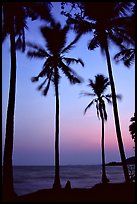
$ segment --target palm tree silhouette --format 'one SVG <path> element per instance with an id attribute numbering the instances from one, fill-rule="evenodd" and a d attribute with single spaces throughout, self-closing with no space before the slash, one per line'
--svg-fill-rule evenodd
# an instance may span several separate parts
<path id="1" fill-rule="evenodd" d="M 105 158 L 104 141 L 104 121 L 108 120 L 107 119 L 107 114 L 106 110 L 105 103 L 104 99 L 106 99 L 108 103 L 112 103 L 111 98 L 112 97 L 111 94 L 108 94 L 104 95 L 104 93 L 109 85 L 110 85 L 108 78 L 104 77 L 106 76 L 100 75 L 99 74 L 95 76 L 95 82 L 92 81 L 94 80 L 89 79 L 89 83 L 88 85 L 93 91 L 93 93 L 86 92 L 82 92 L 82 93 L 84 96 L 97 97 L 90 101 L 90 102 L 87 106 L 84 111 L 84 115 L 89 107 L 90 108 L 95 102 L 97 113 L 97 115 L 100 120 L 101 117 L 102 123 L 102 157 L 102 183 L 106 183 L 110 181 L 109 180 L 106 175 L 105 162 Z"/>
<path id="2" fill-rule="evenodd" d="M 38 45 L 30 43 L 28 43 L 28 46 L 33 50 L 29 50 L 27 54 L 30 57 L 44 58 L 44 62 L 42 71 L 38 74 L 38 76 L 32 78 L 32 82 L 38 81 L 40 77 L 44 77 L 46 79 L 39 85 L 38 90 L 44 89 L 43 90 L 43 95 L 47 95 L 51 82 L 52 82 L 55 87 L 56 107 L 56 120 L 55 141 L 55 174 L 53 188 L 56 189 L 60 189 L 61 187 L 60 179 L 59 162 L 59 92 L 58 87 L 60 78 L 60 74 L 59 71 L 61 70 L 63 73 L 69 80 L 71 84 L 80 83 L 82 79 L 68 66 L 72 63 L 81 63 L 82 67 L 84 65 L 81 59 L 69 58 L 65 57 L 64 53 L 66 53 L 70 50 L 80 37 L 81 35 L 76 36 L 76 37 L 70 44 L 66 46 L 66 42 L 67 36 L 69 30 L 69 26 L 67 25 L 62 28 L 61 27 L 60 23 L 58 23 L 52 22 L 50 27 L 46 26 L 45 27 L 41 27 L 41 32 L 46 42 L 46 49 Z"/>
<path id="3" fill-rule="evenodd" d="M 2 184 L 3 190 L 3 195 L 4 199 L 9 199 L 9 200 L 15 195 L 14 191 L 13 182 L 12 156 L 13 150 L 13 146 L 14 124 L 14 114 L 15 104 L 16 82 L 16 49 L 20 49 L 25 50 L 25 28 L 27 28 L 27 23 L 26 21 L 29 16 L 33 21 L 39 17 L 40 17 L 40 12 L 42 13 L 41 18 L 49 20 L 51 16 L 49 12 L 48 4 L 44 3 L 35 3 L 19 2 L 11 3 L 7 2 L 2 4 L 2 40 L 3 42 L 8 34 L 10 36 L 11 58 L 11 65 L 10 82 L 9 95 L 7 111 L 6 130 L 6 134 L 4 150 L 3 165 L 3 182 L 2 180 L 3 186 Z"/>
<path id="4" fill-rule="evenodd" d="M 88 45 L 88 49 L 90 50 L 94 50 L 95 48 L 100 47 L 103 54 L 104 52 L 106 56 L 109 78 L 111 87 L 112 97 L 113 108 L 117 137 L 119 148 L 122 163 L 125 179 L 126 182 L 130 181 L 129 176 L 123 144 L 121 132 L 120 125 L 116 95 L 115 85 L 114 82 L 112 70 L 110 54 L 109 49 L 109 42 L 111 41 L 121 48 L 122 44 L 122 42 L 127 42 L 132 44 L 133 41 L 131 36 L 129 34 L 128 36 L 127 28 L 125 25 L 128 19 L 127 15 L 129 15 L 126 13 L 129 13 L 132 6 L 132 2 L 123 2 L 99 3 L 79 2 L 79 3 L 82 7 L 82 16 L 79 14 L 76 15 L 76 18 L 72 18 L 71 14 L 67 14 L 63 13 L 68 17 L 67 23 L 68 21 L 68 24 L 74 24 L 74 29 L 77 33 L 81 33 L 86 34 L 84 33 L 90 32 L 93 34 L 93 38 L 90 41 Z M 84 15 L 84 20 L 83 18 Z"/>

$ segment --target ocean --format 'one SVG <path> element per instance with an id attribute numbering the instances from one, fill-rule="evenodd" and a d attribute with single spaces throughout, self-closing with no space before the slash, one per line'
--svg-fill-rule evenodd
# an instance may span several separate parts
<path id="1" fill-rule="evenodd" d="M 14 188 L 17 195 L 22 195 L 37 191 L 43 189 L 48 188 L 52 188 L 52 187 L 54 180 L 54 167 L 52 166 L 14 166 L 13 168 L 14 180 Z M 66 182 L 69 180 L 71 183 L 71 187 L 74 188 L 90 188 L 94 186 L 96 184 L 101 182 L 101 165 L 70 165 L 68 166 L 60 166 L 60 173 L 61 187 L 65 187 Z M 120 182 L 124 182 L 124 178 L 122 166 L 106 166 L 106 172 L 108 179 L 109 177 L 110 182 L 116 183 Z"/>

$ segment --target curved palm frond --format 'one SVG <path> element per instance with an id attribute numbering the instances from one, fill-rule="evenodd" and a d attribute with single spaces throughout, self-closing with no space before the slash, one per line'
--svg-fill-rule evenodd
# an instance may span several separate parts
<path id="1" fill-rule="evenodd" d="M 65 75 L 66 75 L 69 80 L 71 84 L 80 83 L 82 82 L 82 78 L 77 75 L 74 71 L 75 70 L 73 70 L 69 67 L 66 65 L 61 61 L 60 63 L 61 69 Z"/>
<path id="2" fill-rule="evenodd" d="M 99 40 L 97 35 L 96 34 L 93 38 L 93 39 L 90 40 L 88 44 L 88 48 L 89 50 L 93 50 L 98 47 L 99 47 L 100 43 L 99 45 Z"/>
<path id="3" fill-rule="evenodd" d="M 114 60 L 115 58 L 116 62 L 123 61 L 126 67 L 127 65 L 128 69 L 133 62 L 134 62 L 135 56 L 135 49 L 131 48 L 129 49 L 125 49 L 121 51 L 114 56 Z"/>
<path id="4" fill-rule="evenodd" d="M 75 19 L 68 16 L 67 22 L 69 25 L 73 25 L 73 27 L 76 32 L 76 33 L 81 34 L 79 33 L 85 34 L 89 32 L 91 32 L 94 27 L 94 24 L 90 23 L 92 22 L 89 22 L 86 20 L 79 18 L 80 19 Z"/>
<path id="5" fill-rule="evenodd" d="M 109 104 L 112 104 L 112 100 L 110 99 L 113 98 L 106 95 L 103 95 L 103 96 L 107 101 Z"/>
<path id="6" fill-rule="evenodd" d="M 83 61 L 79 58 L 77 59 L 73 58 L 69 58 L 63 57 L 62 59 L 66 61 L 67 65 L 70 65 L 72 63 L 80 63 L 84 68 L 84 64 Z"/>
<path id="7" fill-rule="evenodd" d="M 74 47 L 76 43 L 80 38 L 82 34 L 80 34 L 82 33 L 78 34 L 74 40 L 67 46 L 61 51 L 62 54 L 67 52 L 71 50 L 73 47 L 74 49 Z"/>
<path id="8" fill-rule="evenodd" d="M 94 100 L 92 100 L 87 106 L 84 111 L 84 115 L 86 113 L 87 109 L 89 109 L 94 102 Z"/>
<path id="9" fill-rule="evenodd" d="M 116 13 L 114 13 L 116 17 L 123 16 L 127 16 L 127 14 L 131 11 L 132 3 L 134 2 L 117 2 L 114 12 Z"/>
<path id="10" fill-rule="evenodd" d="M 46 78 L 38 87 L 39 92 L 43 87 L 45 83 L 46 83 L 48 78 Z"/>
<path id="11" fill-rule="evenodd" d="M 48 78 L 48 82 L 46 86 L 43 91 L 43 95 L 46 96 L 48 92 L 50 85 L 52 75 Z"/>
<path id="12" fill-rule="evenodd" d="M 39 45 L 34 43 L 28 42 L 26 42 L 26 45 L 31 48 L 33 49 L 33 51 L 29 50 L 27 54 L 28 56 L 32 58 L 33 57 L 42 57 L 40 58 L 46 57 L 50 57 L 50 56 L 46 50 Z"/>

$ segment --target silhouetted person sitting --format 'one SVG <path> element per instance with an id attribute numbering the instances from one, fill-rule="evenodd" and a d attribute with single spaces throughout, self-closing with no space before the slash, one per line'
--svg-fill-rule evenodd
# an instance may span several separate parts
<path id="1" fill-rule="evenodd" d="M 66 191 L 67 190 L 70 190 L 71 188 L 71 184 L 69 180 L 68 180 L 65 186 Z"/>

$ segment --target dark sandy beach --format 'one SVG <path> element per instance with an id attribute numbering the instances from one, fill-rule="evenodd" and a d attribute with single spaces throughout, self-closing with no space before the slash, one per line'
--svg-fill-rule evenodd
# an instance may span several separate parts
<path id="1" fill-rule="evenodd" d="M 62 202 L 84 202 L 82 203 L 89 202 L 135 202 L 135 183 L 131 183 L 127 184 L 123 183 L 116 184 L 118 183 L 113 184 L 111 183 L 109 184 L 97 184 L 93 187 L 90 189 L 78 189 L 74 188 L 69 190 L 65 189 L 58 190 L 48 189 L 39 190 L 39 191 L 29 194 L 21 196 L 17 196 L 13 201 L 14 202 Z"/>

